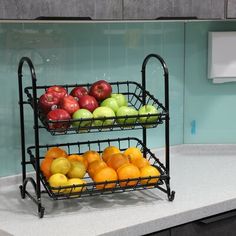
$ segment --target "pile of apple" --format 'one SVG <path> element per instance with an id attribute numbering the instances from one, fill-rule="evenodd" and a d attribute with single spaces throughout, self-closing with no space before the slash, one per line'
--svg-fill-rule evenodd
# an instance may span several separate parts
<path id="1" fill-rule="evenodd" d="M 138 115 L 147 115 L 145 116 L 141 116 L 138 121 L 141 123 L 154 122 L 158 119 L 158 111 L 156 107 L 152 105 L 146 105 L 137 110 L 133 107 L 129 106 L 126 97 L 120 93 L 112 93 L 112 87 L 106 80 L 99 80 L 91 85 L 90 89 L 80 86 L 76 87 L 71 90 L 69 94 L 65 87 L 55 85 L 47 88 L 44 94 L 39 97 L 38 106 L 41 113 L 48 121 L 56 121 L 54 122 L 49 122 L 49 130 L 66 130 L 72 124 L 73 127 L 83 127 L 95 125 L 96 126 L 112 125 L 114 122 L 114 117 L 117 117 L 116 122 L 119 124 L 132 124 L 136 122 Z M 67 121 L 72 119 L 76 121 L 71 123 Z M 156 116 L 148 116 L 148 114 L 156 114 Z"/>

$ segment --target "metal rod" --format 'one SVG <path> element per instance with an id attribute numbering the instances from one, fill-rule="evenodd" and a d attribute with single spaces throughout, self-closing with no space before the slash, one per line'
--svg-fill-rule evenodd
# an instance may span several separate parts
<path id="1" fill-rule="evenodd" d="M 39 151 L 39 139 L 38 118 L 37 97 L 36 81 L 37 81 L 34 67 L 32 61 L 27 57 L 22 57 L 19 63 L 18 70 L 19 86 L 19 90 L 20 102 L 23 101 L 22 86 L 22 68 L 25 62 L 28 64 L 31 74 L 32 83 L 33 95 L 33 104 L 32 104 L 34 111 L 34 126 L 35 146 L 35 155 L 36 159 L 35 163 L 36 175 L 36 191 L 38 203 L 39 206 L 41 206 L 41 199 L 40 178 L 40 172 Z M 22 150 L 22 155 L 23 175 L 24 180 L 26 175 L 25 171 L 25 143 L 24 122 L 23 103 L 20 103 L 21 121 L 21 135 L 23 139 Z"/>
<path id="2" fill-rule="evenodd" d="M 142 66 L 142 71 L 141 69 L 142 75 L 142 104 L 143 106 L 146 105 L 146 75 L 145 70 L 146 68 Z M 143 151 L 144 157 L 146 157 L 147 151 L 146 152 L 147 142 L 147 131 L 145 127 L 143 127 L 142 134 L 144 146 L 144 150 Z"/>
<path id="3" fill-rule="evenodd" d="M 22 74 L 20 68 L 18 68 L 18 82 L 19 94 L 19 98 L 20 116 L 20 121 L 21 139 L 21 146 L 22 166 L 22 186 L 26 177 L 26 165 L 25 160 L 26 162 L 25 147 L 25 132 L 24 121 L 24 113 L 23 104 L 24 106 L 23 98 L 22 81 Z"/>

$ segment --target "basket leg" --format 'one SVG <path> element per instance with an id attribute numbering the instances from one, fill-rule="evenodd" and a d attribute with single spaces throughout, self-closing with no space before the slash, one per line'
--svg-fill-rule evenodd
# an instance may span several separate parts
<path id="1" fill-rule="evenodd" d="M 37 196 L 37 186 L 35 180 L 31 177 L 27 177 L 24 182 L 22 186 L 20 186 L 21 197 L 24 199 L 26 194 L 38 207 L 38 214 L 39 218 L 42 218 L 44 215 L 45 208 L 43 207 L 41 203 L 41 199 L 38 197 L 35 197 L 29 193 L 26 189 L 26 187 L 29 181 L 31 183 L 34 189 L 36 196 Z"/>
<path id="2" fill-rule="evenodd" d="M 175 197 L 175 191 L 171 191 L 170 186 L 170 178 L 169 178 L 165 180 L 164 181 L 164 182 L 166 186 L 166 191 L 164 191 L 168 194 L 167 195 L 169 201 L 173 201 Z"/>

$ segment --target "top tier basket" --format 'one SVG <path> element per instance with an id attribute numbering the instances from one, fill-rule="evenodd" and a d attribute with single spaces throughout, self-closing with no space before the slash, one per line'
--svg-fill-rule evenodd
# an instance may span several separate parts
<path id="1" fill-rule="evenodd" d="M 154 114 L 121 116 L 117 117 L 116 116 L 107 118 L 78 119 L 51 121 L 47 120 L 39 110 L 38 115 L 41 121 L 42 125 L 39 125 L 39 128 L 44 128 L 48 130 L 52 135 L 59 135 L 79 133 L 87 132 L 110 131 L 115 131 L 127 129 L 153 128 L 162 123 L 166 116 L 167 111 L 163 105 L 151 94 L 142 87 L 139 83 L 131 81 L 127 81 L 123 82 L 111 82 L 112 89 L 113 93 L 120 93 L 126 96 L 128 101 L 128 105 L 138 110 L 143 104 L 147 105 L 152 105 L 158 109 L 158 115 Z M 25 87 L 25 93 L 27 94 L 28 100 L 33 108 L 33 87 Z M 74 84 L 72 85 L 60 85 L 67 89 L 68 93 L 74 88 L 78 86 L 86 87 L 88 90 L 92 84 Z M 38 96 L 44 93 L 49 86 L 36 86 Z M 51 129 L 50 126 L 57 126 L 56 123 L 65 124 L 62 128 Z M 130 119 L 132 119 L 132 124 L 130 124 Z M 72 124 L 76 122 L 76 127 Z M 86 122 L 86 126 L 82 125 Z M 109 125 L 107 121 L 107 120 L 109 120 Z M 118 121 L 122 120 L 122 122 Z"/>

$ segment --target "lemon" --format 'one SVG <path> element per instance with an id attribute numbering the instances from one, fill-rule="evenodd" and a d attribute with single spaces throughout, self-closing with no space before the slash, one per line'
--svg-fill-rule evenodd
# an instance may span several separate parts
<path id="1" fill-rule="evenodd" d="M 71 161 L 71 166 L 68 172 L 67 171 L 67 176 L 70 178 L 83 178 L 86 173 L 86 166 L 80 161 Z"/>
<path id="2" fill-rule="evenodd" d="M 66 176 L 60 173 L 55 173 L 57 174 L 54 174 L 50 177 L 48 181 L 50 186 L 54 188 L 57 188 L 67 186 L 67 184 L 68 180 Z M 60 190 L 51 190 L 54 192 L 63 192 L 63 190 L 59 191 Z"/>
<path id="3" fill-rule="evenodd" d="M 70 162 L 67 158 L 63 157 L 59 157 L 59 158 L 54 159 L 52 162 L 50 169 L 52 174 L 60 173 L 65 175 L 69 171 L 71 166 Z"/>
<path id="4" fill-rule="evenodd" d="M 71 186 L 71 188 L 67 188 L 66 191 L 67 193 L 74 192 L 72 193 L 77 192 L 85 191 L 86 189 L 86 188 L 82 186 L 78 187 L 73 187 L 73 185 L 80 185 L 85 184 L 87 183 L 83 180 L 79 178 L 72 178 L 67 181 L 67 186 Z"/>

